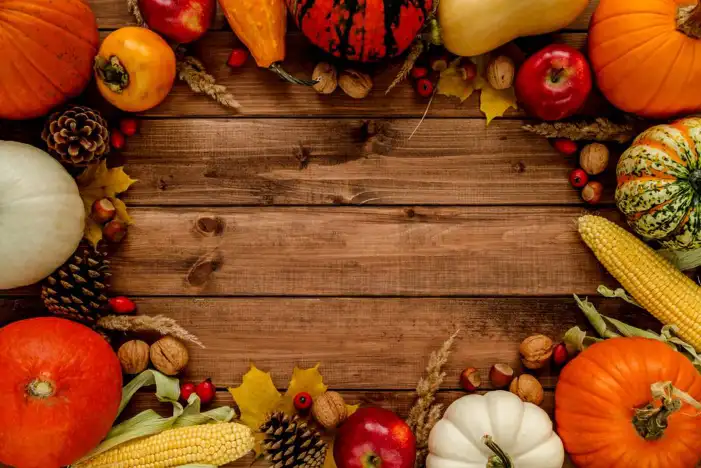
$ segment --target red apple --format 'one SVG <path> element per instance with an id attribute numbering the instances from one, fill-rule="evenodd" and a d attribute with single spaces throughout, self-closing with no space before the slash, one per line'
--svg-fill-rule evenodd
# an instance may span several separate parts
<path id="1" fill-rule="evenodd" d="M 139 0 L 139 7 L 149 28 L 169 39 L 178 43 L 190 43 L 200 38 L 205 34 L 212 23 L 216 9 L 216 0 Z"/>
<path id="2" fill-rule="evenodd" d="M 393 412 L 379 408 L 361 408 L 346 420 L 339 429 L 334 444 L 334 459 L 338 468 L 413 468 L 415 464 L 416 450 L 416 442 L 415 437 L 408 425 Z"/>
<path id="3" fill-rule="evenodd" d="M 571 46 L 559 44 L 553 44 L 541 50 L 528 58 L 518 71 L 515 86 L 518 99 L 529 113 L 541 119 L 550 121 L 563 119 L 572 115 L 580 109 L 586 101 L 592 89 L 592 75 L 590 67 L 583 54 Z"/>

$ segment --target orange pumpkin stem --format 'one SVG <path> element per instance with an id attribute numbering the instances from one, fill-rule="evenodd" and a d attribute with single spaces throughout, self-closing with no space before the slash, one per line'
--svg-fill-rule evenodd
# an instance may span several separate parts
<path id="1" fill-rule="evenodd" d="M 486 468 L 513 468 L 513 463 L 511 459 L 507 453 L 503 451 L 500 446 L 496 443 L 490 435 L 486 435 L 482 437 L 482 441 L 495 455 L 489 458 Z"/>
<path id="2" fill-rule="evenodd" d="M 117 56 L 111 56 L 108 60 L 98 55 L 95 59 L 94 69 L 99 79 L 103 81 L 108 88 L 114 92 L 120 94 L 129 86 L 129 74 Z"/>
<path id="3" fill-rule="evenodd" d="M 679 8 L 677 18 L 677 29 L 689 36 L 693 38 L 701 39 L 701 3 L 694 6 L 687 6 Z"/>
<path id="4" fill-rule="evenodd" d="M 642 408 L 636 409 L 632 422 L 639 435 L 645 439 L 654 441 L 660 439 L 668 426 L 668 420 L 671 415 L 681 410 L 684 403 L 685 403 L 701 411 L 701 404 L 695 400 L 688 394 L 677 389 L 673 386 L 671 382 L 658 382 L 651 385 L 651 390 L 653 402 Z M 655 405 L 654 402 L 659 400 L 661 405 Z"/>

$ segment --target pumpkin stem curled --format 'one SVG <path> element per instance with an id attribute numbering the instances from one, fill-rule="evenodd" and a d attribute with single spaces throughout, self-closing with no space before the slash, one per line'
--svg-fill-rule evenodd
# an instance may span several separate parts
<path id="1" fill-rule="evenodd" d="M 689 6 L 681 7 L 678 9 L 677 20 L 677 29 L 692 38 L 701 39 L 701 2 L 700 4 Z"/>
<path id="2" fill-rule="evenodd" d="M 98 55 L 95 59 L 94 68 L 100 80 L 113 92 L 120 94 L 129 86 L 129 74 L 117 56 L 111 56 L 108 60 Z"/>
<path id="3" fill-rule="evenodd" d="M 486 435 L 482 437 L 482 441 L 495 455 L 489 458 L 486 468 L 513 468 L 513 463 L 511 459 L 507 453 L 496 443 L 490 435 Z"/>
<path id="4" fill-rule="evenodd" d="M 658 382 L 651 385 L 651 390 L 653 401 L 659 400 L 662 405 L 656 406 L 653 402 L 642 408 L 636 408 L 632 423 L 640 436 L 647 440 L 659 440 L 664 434 L 664 432 L 668 425 L 668 420 L 671 415 L 681 410 L 684 403 L 701 411 L 701 404 L 695 400 L 688 394 L 674 387 L 671 382 Z M 701 416 L 700 412 L 692 417 Z"/>
<path id="5" fill-rule="evenodd" d="M 313 86 L 318 83 L 319 80 L 306 80 L 297 78 L 293 76 L 284 70 L 279 63 L 274 63 L 268 68 L 272 71 L 285 80 L 291 83 L 304 86 Z"/>

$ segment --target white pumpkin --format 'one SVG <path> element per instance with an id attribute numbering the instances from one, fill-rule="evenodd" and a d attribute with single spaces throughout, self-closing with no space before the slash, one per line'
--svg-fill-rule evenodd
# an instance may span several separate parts
<path id="1" fill-rule="evenodd" d="M 482 395 L 468 395 L 457 400 L 450 405 L 442 418 L 431 431 L 429 439 L 429 455 L 427 461 L 427 468 L 476 468 L 499 467 L 528 468 L 561 468 L 564 463 L 565 452 L 562 442 L 553 429 L 552 421 L 546 412 L 532 403 L 524 403 L 514 394 L 504 391 L 495 391 Z M 509 458 L 511 464 L 500 462 L 494 451 L 486 445 L 487 437 L 491 437 L 493 441 Z"/>
<path id="2" fill-rule="evenodd" d="M 16 142 L 0 141 L 0 289 L 7 289 L 29 285 L 45 278 L 65 262 L 76 249 L 83 235 L 85 212 L 78 188 L 74 180 L 58 161 L 45 152 L 32 146 Z"/>

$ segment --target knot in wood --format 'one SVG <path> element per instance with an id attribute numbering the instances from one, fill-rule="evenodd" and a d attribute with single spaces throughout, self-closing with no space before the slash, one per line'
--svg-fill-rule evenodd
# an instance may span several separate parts
<path id="1" fill-rule="evenodd" d="M 215 236 L 219 236 L 223 234 L 225 227 L 225 221 L 221 218 L 217 216 L 210 217 L 201 217 L 196 221 L 195 226 L 197 232 L 203 235 L 208 237 Z"/>

